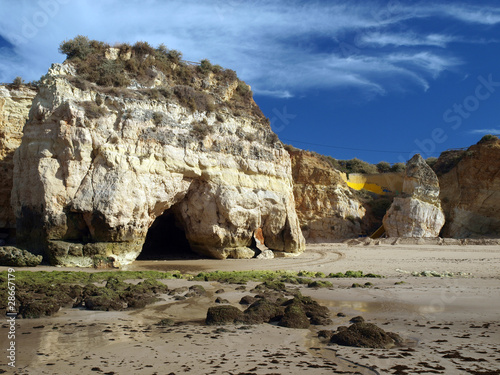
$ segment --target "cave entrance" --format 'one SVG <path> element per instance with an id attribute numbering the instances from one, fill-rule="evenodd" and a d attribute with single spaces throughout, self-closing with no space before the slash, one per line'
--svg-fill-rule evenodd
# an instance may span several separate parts
<path id="1" fill-rule="evenodd" d="M 200 259 L 201 256 L 192 251 L 181 223 L 177 218 L 173 208 L 167 210 L 155 220 L 149 229 L 142 250 L 137 259 L 138 260 L 173 260 L 196 259 Z"/>

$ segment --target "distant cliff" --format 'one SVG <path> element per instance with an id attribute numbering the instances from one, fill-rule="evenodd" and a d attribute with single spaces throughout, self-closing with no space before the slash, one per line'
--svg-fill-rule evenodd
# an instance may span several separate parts
<path id="1" fill-rule="evenodd" d="M 365 218 L 366 210 L 362 203 L 354 194 L 344 181 L 339 171 L 335 169 L 326 161 L 321 159 L 317 154 L 293 148 L 289 148 L 292 161 L 292 173 L 294 184 L 294 193 L 297 212 L 305 238 L 310 242 L 319 242 L 358 237 L 363 231 L 362 222 Z"/>
<path id="2" fill-rule="evenodd" d="M 477 144 L 472 146 L 466 151 L 461 151 L 453 153 L 443 153 L 434 167 L 440 175 L 439 180 L 441 187 L 440 195 L 444 211 L 446 215 L 446 223 L 442 234 L 447 237 L 463 238 L 472 237 L 500 237 L 500 140 L 493 136 L 486 136 Z"/>
<path id="3" fill-rule="evenodd" d="M 383 222 L 386 232 L 389 237 L 414 237 L 418 238 L 427 237 L 438 237 L 441 230 L 445 222 L 445 216 L 442 209 L 439 197 L 440 187 L 438 179 L 435 173 L 418 153 L 407 162 L 401 196 L 395 197 L 391 206 L 383 218 Z"/>

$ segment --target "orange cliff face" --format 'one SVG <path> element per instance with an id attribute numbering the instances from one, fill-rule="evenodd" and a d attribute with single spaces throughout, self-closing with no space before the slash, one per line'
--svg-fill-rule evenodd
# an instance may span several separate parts
<path id="1" fill-rule="evenodd" d="M 439 176 L 439 181 L 441 188 L 440 196 L 446 217 L 446 222 L 442 235 L 446 237 L 462 238 L 475 237 L 487 237 L 500 238 L 500 140 L 495 137 L 486 137 L 477 144 L 472 146 L 460 155 L 461 159 L 451 170 Z"/>
<path id="2" fill-rule="evenodd" d="M 306 151 L 295 149 L 289 149 L 292 161 L 292 174 L 294 185 L 294 194 L 297 213 L 305 239 L 310 242 L 318 242 L 357 237 L 362 233 L 362 223 L 366 215 L 366 210 L 344 181 L 340 173 L 318 155 Z"/>

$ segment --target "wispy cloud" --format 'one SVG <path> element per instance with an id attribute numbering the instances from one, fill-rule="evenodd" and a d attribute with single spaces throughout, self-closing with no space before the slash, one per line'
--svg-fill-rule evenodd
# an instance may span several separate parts
<path id="1" fill-rule="evenodd" d="M 268 96 L 272 97 L 288 99 L 294 97 L 290 92 L 286 90 L 282 91 L 278 90 L 262 90 L 256 89 L 258 90 L 253 90 L 254 93 L 258 95 Z"/>
<path id="2" fill-rule="evenodd" d="M 474 129 L 469 131 L 468 133 L 471 134 L 492 134 L 496 135 L 500 134 L 500 128 L 488 128 L 486 129 Z"/>
<path id="3" fill-rule="evenodd" d="M 494 25 L 500 23 L 500 8 L 486 7 L 479 5 L 467 5 L 463 4 L 459 5 L 449 5 L 437 5 L 435 9 L 438 13 L 441 13 L 465 22 L 487 25 Z"/>
<path id="4" fill-rule="evenodd" d="M 415 33 L 406 33 L 398 34 L 392 33 L 374 32 L 372 33 L 366 34 L 361 37 L 359 42 L 364 45 L 387 46 L 392 46 L 399 47 L 403 46 L 407 47 L 422 46 L 435 46 L 444 48 L 450 43 L 458 40 L 457 38 L 452 36 L 439 34 L 419 35 Z"/>
<path id="5" fill-rule="evenodd" d="M 424 34 L 412 30 L 405 22 L 424 17 L 443 17 L 469 23 L 494 24 L 500 22 L 500 8 L 454 5 L 428 5 L 410 6 L 398 1 L 395 5 L 340 1 L 323 2 L 290 0 L 258 0 L 254 1 L 218 0 L 212 2 L 171 0 L 167 2 L 156 0 L 131 1 L 111 0 L 104 2 L 50 0 L 46 2 L 0 0 L 0 7 L 5 15 L 0 26 L 0 35 L 13 44 L 13 48 L 0 51 L 0 81 L 8 81 L 19 75 L 28 80 L 37 79 L 46 72 L 51 62 L 61 62 L 64 57 L 56 52 L 60 42 L 80 34 L 111 43 L 146 40 L 155 45 L 165 43 L 168 47 L 180 50 L 188 60 L 210 59 L 214 63 L 236 70 L 240 76 L 250 84 L 257 94 L 286 98 L 291 97 L 311 88 L 336 88 L 353 87 L 382 96 L 389 91 L 421 87 L 424 91 L 444 70 L 454 69 L 462 63 L 461 57 L 446 49 L 450 43 L 460 41 L 460 37 L 437 32 Z M 348 40 L 349 35 L 357 36 L 355 42 Z M 398 32 L 401 25 L 405 25 L 405 32 Z"/>

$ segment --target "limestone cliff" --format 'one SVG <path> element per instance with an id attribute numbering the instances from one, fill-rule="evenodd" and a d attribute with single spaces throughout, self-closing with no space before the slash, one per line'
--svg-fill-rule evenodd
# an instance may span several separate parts
<path id="1" fill-rule="evenodd" d="M 403 185 L 402 196 L 394 198 L 394 201 L 384 217 L 383 222 L 386 232 L 389 237 L 438 237 L 441 229 L 445 221 L 445 217 L 441 208 L 439 197 L 440 188 L 438 179 L 435 173 L 427 164 L 421 156 L 417 153 L 407 164 Z"/>
<path id="2" fill-rule="evenodd" d="M 342 178 L 340 172 L 334 169 L 331 165 L 314 154 L 306 151 L 290 148 L 289 150 L 292 160 L 292 172 L 294 183 L 294 193 L 297 213 L 307 242 L 318 242 L 357 237 L 362 232 L 361 222 L 365 215 L 366 211 L 362 204 L 353 194 Z"/>
<path id="3" fill-rule="evenodd" d="M 461 158 L 451 170 L 444 174 L 439 176 L 439 181 L 441 188 L 440 196 L 446 217 L 446 224 L 443 230 L 444 236 L 457 238 L 478 237 L 500 237 L 500 140 L 495 137 L 485 137 L 482 141 L 471 147 L 460 155 Z M 446 155 L 442 155 L 438 160 L 439 164 L 444 164 Z"/>
<path id="4" fill-rule="evenodd" d="M 26 86 L 15 87 L 0 86 L 0 229 L 11 229 L 15 228 L 15 218 L 10 203 L 10 199 L 12 187 L 13 165 L 13 156 L 15 151 L 21 143 L 22 131 L 28 116 L 32 101 L 36 94 L 35 90 Z"/>
<path id="5" fill-rule="evenodd" d="M 217 258 L 254 256 L 254 232 L 261 231 L 266 247 L 278 252 L 299 254 L 305 246 L 295 209 L 290 157 L 252 100 L 238 101 L 236 97 L 249 88 L 231 75 L 215 74 L 211 72 L 195 73 L 196 67 L 184 67 L 183 85 L 166 74 L 153 68 L 148 70 L 149 83 L 145 84 L 130 78 L 127 88 L 105 88 L 81 79 L 71 61 L 62 65 L 54 64 L 46 76 L 42 77 L 39 94 L 34 99 L 20 148 L 16 152 L 12 202 L 18 222 L 18 243 L 33 252 L 44 252 L 54 264 L 91 265 L 96 259 L 107 258 L 119 266 L 133 261 L 141 251 L 148 231 L 155 219 L 166 213 L 175 217 L 175 223 L 183 230 L 191 248 L 198 253 Z M 119 55 L 116 49 L 106 50 L 106 60 L 130 59 L 130 53 Z M 180 66 L 172 63 L 172 75 Z"/>

